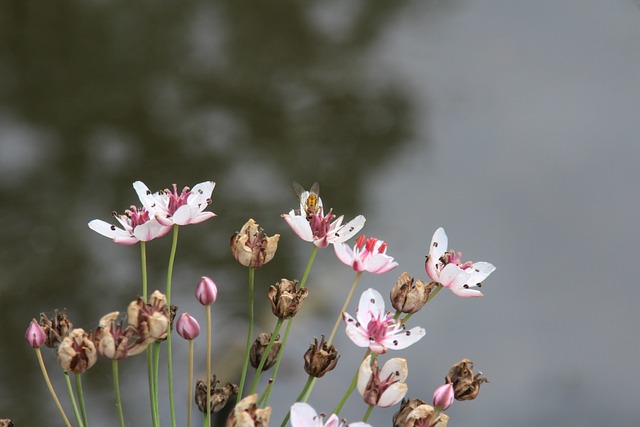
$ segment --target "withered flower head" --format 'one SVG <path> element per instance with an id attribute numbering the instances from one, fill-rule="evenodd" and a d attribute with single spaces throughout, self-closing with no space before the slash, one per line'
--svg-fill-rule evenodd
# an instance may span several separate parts
<path id="1" fill-rule="evenodd" d="M 220 383 L 214 375 L 210 382 L 210 413 L 217 412 L 224 408 L 231 397 L 237 395 L 238 391 L 238 385 L 227 382 L 223 387 L 215 387 Z M 196 384 L 195 399 L 196 404 L 199 410 L 204 413 L 206 409 L 207 397 L 207 384 L 205 380 L 198 380 Z"/>
<path id="2" fill-rule="evenodd" d="M 425 285 L 421 280 L 416 280 L 406 272 L 403 272 L 398 278 L 394 286 L 391 291 L 391 301 L 394 308 L 404 313 L 414 313 L 420 310 L 426 303 L 432 290 L 438 285 L 434 282 Z"/>
<path id="3" fill-rule="evenodd" d="M 449 418 L 446 414 L 437 411 L 431 406 L 419 399 L 415 399 L 407 400 L 403 399 L 400 409 L 393 417 L 393 427 L 446 427 L 448 422 Z"/>
<path id="4" fill-rule="evenodd" d="M 283 279 L 271 286 L 268 291 L 268 298 L 271 304 L 273 314 L 279 318 L 283 319 L 287 319 L 295 316 L 301 307 L 304 300 L 308 294 L 308 290 L 305 288 L 297 289 L 298 282 L 294 280 Z"/>
<path id="5" fill-rule="evenodd" d="M 472 400 L 476 398 L 479 392 L 481 383 L 489 382 L 487 378 L 481 377 L 482 373 L 479 373 L 474 376 L 472 369 L 473 369 L 473 362 L 467 359 L 464 359 L 452 366 L 445 378 L 446 383 L 452 383 L 456 400 Z"/>
<path id="6" fill-rule="evenodd" d="M 254 342 L 250 350 L 250 361 L 252 366 L 257 369 L 270 341 L 272 334 L 260 333 L 258 337 Z M 267 370 L 275 364 L 281 345 L 280 336 L 277 335 L 263 366 L 263 371 Z"/>
<path id="7" fill-rule="evenodd" d="M 135 330 L 138 336 L 137 347 L 142 347 L 129 352 L 131 354 L 137 354 L 144 350 L 146 346 L 153 342 L 166 339 L 171 315 L 170 310 L 166 302 L 166 296 L 156 290 L 151 296 L 150 303 L 145 303 L 143 299 L 139 297 L 130 303 L 127 312 L 127 318 L 129 326 Z"/>
<path id="8" fill-rule="evenodd" d="M 64 338 L 68 336 L 70 331 L 74 327 L 67 317 L 66 308 L 60 312 L 55 308 L 52 319 L 49 319 L 45 313 L 40 313 L 40 326 L 44 329 L 46 336 L 45 345 L 50 348 L 57 348 Z"/>
<path id="9" fill-rule="evenodd" d="M 242 399 L 235 407 L 227 419 L 226 427 L 268 427 L 268 424 L 271 413 L 271 407 L 259 409 L 256 403 L 258 396 L 257 394 L 252 394 Z"/>
<path id="10" fill-rule="evenodd" d="M 65 372 L 73 372 L 77 374 L 81 374 L 94 365 L 97 360 L 97 351 L 93 341 L 91 334 L 87 334 L 83 329 L 78 328 L 72 330 L 68 336 L 60 343 L 57 353 L 57 358 L 59 364 Z"/>
<path id="11" fill-rule="evenodd" d="M 265 233 L 253 219 L 249 219 L 243 226 L 240 231 L 235 233 L 231 238 L 230 246 L 235 259 L 244 266 L 252 268 L 257 268 L 267 263 L 272 259 L 276 252 L 280 235 L 276 234 L 270 237 Z"/>
<path id="12" fill-rule="evenodd" d="M 314 377 L 319 378 L 328 372 L 334 369 L 337 364 L 339 357 L 337 350 L 334 345 L 328 345 L 325 341 L 325 337 L 323 335 L 319 344 L 316 336 L 304 356 L 305 363 L 304 366 L 305 371 L 310 375 Z"/>
<path id="13" fill-rule="evenodd" d="M 116 311 L 103 316 L 99 321 L 99 325 L 95 333 L 94 340 L 99 353 L 107 358 L 120 360 L 126 358 L 128 351 L 127 346 L 133 335 L 133 329 L 129 328 L 125 328 L 122 321 L 115 323 L 120 313 Z"/>
<path id="14" fill-rule="evenodd" d="M 0 419 L 0 427 L 13 427 L 14 425 L 13 421 L 10 419 Z"/>

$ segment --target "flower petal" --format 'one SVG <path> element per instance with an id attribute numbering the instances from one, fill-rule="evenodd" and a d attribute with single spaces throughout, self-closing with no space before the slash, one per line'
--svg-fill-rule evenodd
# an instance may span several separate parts
<path id="1" fill-rule="evenodd" d="M 364 396 L 366 389 L 366 387 L 371 379 L 373 372 L 371 366 L 371 356 L 369 355 L 364 359 L 359 368 L 357 379 L 357 388 L 360 394 Z"/>
<path id="2" fill-rule="evenodd" d="M 381 344 L 390 349 L 397 350 L 403 349 L 413 344 L 418 341 L 425 336 L 426 332 L 424 328 L 419 327 L 415 327 L 409 330 L 405 330 L 387 337 L 381 340 Z"/>
<path id="3" fill-rule="evenodd" d="M 293 404 L 290 411 L 291 419 L 291 425 L 294 427 L 321 427 L 322 423 L 320 418 L 315 410 L 307 403 L 298 402 Z"/>
<path id="4" fill-rule="evenodd" d="M 348 240 L 360 231 L 363 227 L 366 221 L 365 217 L 363 215 L 359 215 L 341 227 L 333 233 L 331 239 L 330 238 L 331 243 L 339 243 L 344 242 Z M 336 222 L 338 226 L 342 222 L 343 216 L 340 216 Z"/>
<path id="5" fill-rule="evenodd" d="M 370 288 L 363 292 L 360 298 L 358 307 L 357 316 L 358 321 L 363 325 L 367 325 L 372 318 L 378 318 L 384 316 L 385 310 L 384 300 L 381 294 L 373 288 Z"/>
<path id="6" fill-rule="evenodd" d="M 211 195 L 215 187 L 215 183 L 212 181 L 207 181 L 195 185 L 191 190 L 191 194 L 187 197 L 187 204 L 198 207 L 199 211 L 203 211 L 207 206 L 211 197 Z"/>
<path id="7" fill-rule="evenodd" d="M 313 233 L 309 224 L 305 217 L 301 215 L 295 215 L 295 212 L 293 210 L 286 214 L 281 215 L 293 231 L 302 239 L 309 242 L 313 242 Z"/>
<path id="8" fill-rule="evenodd" d="M 392 358 L 387 361 L 384 365 L 380 372 L 380 378 L 385 379 L 390 377 L 394 381 L 404 382 L 408 375 L 408 370 L 407 363 L 406 359 L 400 358 Z"/>
<path id="9" fill-rule="evenodd" d="M 433 259 L 434 262 L 438 262 L 438 261 L 444 254 L 447 250 L 448 244 L 448 238 L 446 234 L 444 229 L 440 226 L 433 235 L 429 250 L 429 254 Z"/>
<path id="10" fill-rule="evenodd" d="M 446 265 L 440 273 L 439 278 L 439 283 L 443 286 L 451 289 L 455 287 L 462 286 L 466 282 L 469 277 L 469 273 L 465 270 L 463 270 L 458 266 L 451 263 Z"/>
<path id="11" fill-rule="evenodd" d="M 351 316 L 348 313 L 344 312 L 343 317 L 346 327 L 345 332 L 355 345 L 365 348 L 369 346 L 370 343 L 368 334 L 360 324 Z"/>
<path id="12" fill-rule="evenodd" d="M 408 386 L 404 383 L 399 382 L 389 386 L 382 394 L 379 399 L 377 406 L 385 408 L 386 407 L 392 406 L 401 401 L 408 392 Z"/>

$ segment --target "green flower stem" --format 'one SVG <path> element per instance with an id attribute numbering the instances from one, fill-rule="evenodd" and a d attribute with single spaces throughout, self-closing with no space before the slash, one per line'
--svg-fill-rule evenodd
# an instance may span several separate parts
<path id="1" fill-rule="evenodd" d="M 427 301 L 425 305 L 444 287 L 440 284 L 438 284 L 434 291 L 429 294 Z M 411 317 L 414 313 L 408 313 L 400 322 L 404 325 Z M 400 313 L 398 312 L 394 318 L 396 319 L 399 317 Z"/>
<path id="2" fill-rule="evenodd" d="M 193 393 L 192 389 L 193 385 L 193 359 L 194 347 L 193 340 L 188 340 L 189 350 L 188 376 L 188 388 L 187 411 L 187 427 L 191 427 L 191 414 Z"/>
<path id="3" fill-rule="evenodd" d="M 246 345 L 245 350 L 245 356 L 238 394 L 236 404 L 239 403 L 242 398 L 244 385 L 248 368 L 250 349 L 252 344 L 254 315 L 254 286 L 255 268 L 249 268 L 249 325 Z"/>
<path id="4" fill-rule="evenodd" d="M 257 402 L 258 407 L 262 407 L 264 401 L 268 394 L 270 394 L 270 390 L 272 389 L 273 381 L 274 380 L 270 379 L 269 380 L 263 392 L 260 396 Z"/>
<path id="5" fill-rule="evenodd" d="M 84 424 L 77 405 L 74 393 L 72 389 L 72 387 L 68 372 L 64 372 L 67 389 L 71 402 L 73 408 L 77 423 L 79 427 L 84 427 Z"/>
<path id="6" fill-rule="evenodd" d="M 302 400 L 306 393 L 309 387 L 314 383 L 315 377 L 314 377 L 310 375 L 309 376 L 305 385 L 300 393 L 296 399 L 296 403 Z M 290 411 L 288 411 L 283 421 L 282 422 L 280 427 L 285 427 L 290 418 Z"/>
<path id="7" fill-rule="evenodd" d="M 283 322 L 283 319 L 279 318 L 277 322 L 268 344 L 262 356 L 259 364 L 257 368 L 250 388 L 248 393 L 249 395 L 255 393 L 265 363 L 268 358 L 279 331 Z"/>
<path id="8" fill-rule="evenodd" d="M 284 336 L 282 342 L 281 347 L 276 363 L 274 367 L 274 371 L 272 377 L 272 381 L 275 382 L 277 374 L 284 351 L 288 337 L 290 331 L 293 323 L 293 318 L 288 320 L 287 325 Z M 316 256 L 318 250 L 317 246 L 313 245 L 313 248 L 300 284 L 301 289 L 305 287 L 308 276 Z M 266 393 L 265 402 L 264 406 L 268 405 L 269 399 L 273 388 L 269 388 L 269 389 Z"/>
<path id="9" fill-rule="evenodd" d="M 67 427 L 72 427 L 69 421 L 59 400 L 51 382 L 46 369 L 40 348 L 35 348 L 36 355 L 44 378 L 48 388 L 57 407 L 60 413 L 63 418 L 64 422 Z"/>
<path id="10" fill-rule="evenodd" d="M 146 350 L 147 356 L 147 368 L 149 388 L 150 405 L 151 409 L 152 425 L 154 427 L 159 427 L 159 421 L 157 415 L 158 410 L 156 404 L 155 395 L 155 391 L 153 363 L 153 346 L 148 346 Z"/>
<path id="11" fill-rule="evenodd" d="M 119 421 L 120 427 L 124 427 L 125 425 L 124 421 L 122 405 L 121 400 L 119 383 L 119 379 L 118 360 L 116 359 L 112 359 L 112 367 L 114 382 L 114 386 L 116 401 L 116 406 L 118 414 Z"/>
<path id="12" fill-rule="evenodd" d="M 210 391 L 211 383 L 211 337 L 212 329 L 211 312 L 211 308 L 208 304 L 206 307 L 207 331 L 207 339 L 206 350 L 207 354 L 206 367 L 206 376 L 207 391 L 206 402 L 206 409 L 204 413 L 203 426 L 208 427 L 210 426 L 210 411 L 211 395 Z"/>
<path id="13" fill-rule="evenodd" d="M 376 407 L 373 405 L 369 405 L 369 406 L 362 420 L 362 422 L 364 422 L 366 423 L 373 410 Z"/>
<path id="14" fill-rule="evenodd" d="M 172 426 L 176 427 L 176 422 L 174 401 L 173 384 L 172 355 L 171 330 L 171 326 L 169 326 L 167 337 L 167 352 L 168 374 L 168 380 L 169 402 Z M 168 268 L 166 292 L 167 304 L 171 309 L 171 288 L 173 269 L 177 247 L 179 226 L 174 224 L 173 229 L 173 239 Z"/>
<path id="15" fill-rule="evenodd" d="M 146 242 L 141 241 L 141 255 L 142 277 L 142 297 L 145 303 L 147 302 L 147 283 L 146 248 Z"/>
<path id="16" fill-rule="evenodd" d="M 345 394 L 332 413 L 338 415 L 344 405 L 357 385 L 357 381 L 359 372 L 360 364 L 358 367 L 350 385 L 345 393 Z M 369 348 L 364 356 L 363 361 L 371 354 L 371 350 Z"/>
<path id="17" fill-rule="evenodd" d="M 81 378 L 81 374 L 75 374 L 76 392 L 78 396 L 78 400 L 80 408 L 82 415 L 83 423 L 84 427 L 88 427 L 88 422 L 86 409 L 83 394 Z"/>
<path id="18" fill-rule="evenodd" d="M 153 348 L 153 363 L 154 371 L 153 375 L 154 381 L 154 404 L 158 426 L 160 425 L 159 404 L 159 369 L 160 347 L 160 343 L 161 342 L 157 341 L 152 344 Z"/>

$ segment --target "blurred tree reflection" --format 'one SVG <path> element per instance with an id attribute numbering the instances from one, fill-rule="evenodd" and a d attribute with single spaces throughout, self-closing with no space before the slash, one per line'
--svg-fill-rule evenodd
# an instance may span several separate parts
<path id="1" fill-rule="evenodd" d="M 372 74 L 368 68 L 366 58 L 396 12 L 406 5 L 404 1 L 308 2 L 246 2 L 228 1 L 134 2 L 98 0 L 49 2 L 17 1 L 0 3 L 0 222 L 3 242 L 0 251 L 0 305 L 3 315 L 1 365 L 0 415 L 17 419 L 20 425 L 39 425 L 51 411 L 32 411 L 40 398 L 23 405 L 24 396 L 46 396 L 31 353 L 21 339 L 32 316 L 65 305 L 78 326 L 92 327 L 106 310 L 123 309 L 139 288 L 138 253 L 135 248 L 118 247 L 87 229 L 86 223 L 93 218 L 109 220 L 112 209 L 121 212 L 136 200 L 130 183 L 139 178 L 156 190 L 177 182 L 180 187 L 213 178 L 217 183 L 212 209 L 220 217 L 180 233 L 177 280 L 185 278 L 183 293 L 190 296 L 200 274 L 216 274 L 225 268 L 224 277 L 242 294 L 246 283 L 245 271 L 232 264 L 227 239 L 252 215 L 269 233 L 282 232 L 284 252 L 300 248 L 278 215 L 296 206 L 290 183 L 293 179 L 307 186 L 318 180 L 328 203 L 351 217 L 359 212 L 358 188 L 367 171 L 389 159 L 407 139 L 411 130 L 409 97 L 403 88 Z M 301 275 L 292 258 L 277 257 L 258 279 L 266 285 L 281 277 Z M 150 250 L 162 274 L 170 239 L 164 239 Z M 163 290 L 163 274 L 155 278 Z"/>

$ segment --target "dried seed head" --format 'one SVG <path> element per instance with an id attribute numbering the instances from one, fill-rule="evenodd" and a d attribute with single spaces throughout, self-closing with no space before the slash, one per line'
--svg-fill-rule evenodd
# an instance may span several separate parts
<path id="1" fill-rule="evenodd" d="M 215 375 L 210 381 L 210 413 L 217 412 L 224 408 L 230 398 L 238 393 L 238 385 L 227 382 L 223 387 L 216 387 L 219 383 Z M 207 384 L 205 380 L 198 380 L 196 384 L 195 395 L 195 401 L 199 410 L 204 413 L 206 408 L 207 398 Z"/>
<path id="2" fill-rule="evenodd" d="M 280 235 L 276 234 L 270 237 L 265 233 L 253 219 L 249 219 L 243 226 L 239 232 L 237 232 L 231 237 L 230 246 L 232 253 L 237 261 L 244 266 L 252 268 L 258 268 L 267 263 L 274 257 L 277 248 Z"/>
<path id="3" fill-rule="evenodd" d="M 271 338 L 272 334 L 260 333 L 258 337 L 254 342 L 250 350 L 250 361 L 252 366 L 257 369 L 265 351 Z M 281 341 L 279 340 L 280 336 L 277 335 L 264 364 L 262 368 L 264 372 L 274 365 L 277 359 L 277 356 L 281 347 Z"/>
<path id="4" fill-rule="evenodd" d="M 271 413 L 271 407 L 259 409 L 256 403 L 258 396 L 257 394 L 252 394 L 242 399 L 235 407 L 227 419 L 226 427 L 268 427 L 268 424 Z"/>
<path id="5" fill-rule="evenodd" d="M 434 282 L 425 285 L 421 280 L 416 280 L 406 272 L 403 272 L 398 278 L 394 286 L 391 291 L 391 301 L 394 308 L 404 313 L 414 313 L 420 310 L 426 303 L 432 290 L 438 285 Z"/>
<path id="6" fill-rule="evenodd" d="M 393 427 L 446 427 L 449 419 L 447 415 L 441 413 L 431 406 L 419 399 L 403 400 L 400 409 L 393 417 Z"/>
<path id="7" fill-rule="evenodd" d="M 323 334 L 320 343 L 318 343 L 316 336 L 304 356 L 304 368 L 308 375 L 319 378 L 328 372 L 334 369 L 337 364 L 339 357 L 337 350 L 334 345 L 329 345 L 325 342 L 325 338 Z"/>
<path id="8" fill-rule="evenodd" d="M 288 319 L 296 315 L 300 309 L 304 300 L 308 294 L 308 290 L 305 288 L 297 289 L 298 283 L 296 280 L 290 280 L 282 278 L 277 284 L 271 285 L 268 291 L 268 298 L 271 304 L 273 314 L 277 317 L 283 319 Z"/>
<path id="9" fill-rule="evenodd" d="M 474 376 L 472 369 L 473 369 L 473 362 L 467 359 L 464 359 L 452 366 L 445 378 L 446 383 L 452 383 L 455 396 L 455 399 L 460 401 L 465 400 L 472 400 L 476 398 L 479 392 L 481 383 L 489 382 L 487 378 L 481 377 L 482 373 L 479 373 Z"/>
<path id="10" fill-rule="evenodd" d="M 0 427 L 13 427 L 14 425 L 13 421 L 10 419 L 0 419 Z"/>
<path id="11" fill-rule="evenodd" d="M 125 328 L 122 321 L 115 323 L 120 313 L 116 311 L 103 316 L 99 322 L 99 325 L 95 332 L 94 341 L 100 354 L 108 358 L 120 360 L 125 358 L 128 353 L 128 343 L 133 337 L 134 331 L 130 328 Z"/>
<path id="12" fill-rule="evenodd" d="M 148 345 L 156 341 L 166 339 L 171 317 L 171 312 L 166 303 L 166 297 L 157 290 L 151 296 L 149 303 L 145 303 L 142 298 L 138 298 L 130 303 L 127 310 L 127 319 L 130 329 L 134 330 L 137 336 L 136 340 L 128 351 L 128 355 L 135 355 L 145 350 Z"/>
<path id="13" fill-rule="evenodd" d="M 82 329 L 78 328 L 72 330 L 69 335 L 61 342 L 58 348 L 57 357 L 59 364 L 65 372 L 73 372 L 77 374 L 81 374 L 94 365 L 97 360 L 97 351 L 93 341 L 93 334 L 88 334 Z"/>
<path id="14" fill-rule="evenodd" d="M 45 313 L 40 313 L 40 325 L 43 329 L 46 335 L 45 345 L 50 348 L 57 348 L 64 338 L 68 336 L 70 331 L 74 327 L 67 317 L 66 308 L 60 312 L 55 308 L 53 316 L 50 320 Z"/>

